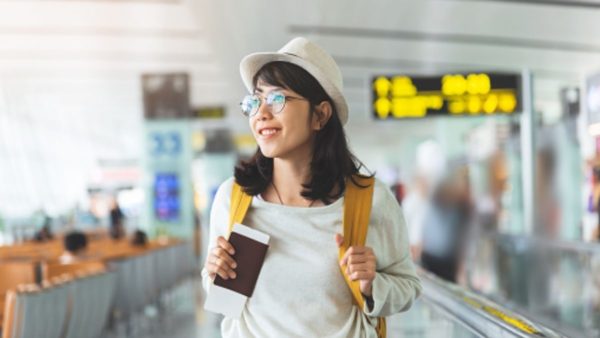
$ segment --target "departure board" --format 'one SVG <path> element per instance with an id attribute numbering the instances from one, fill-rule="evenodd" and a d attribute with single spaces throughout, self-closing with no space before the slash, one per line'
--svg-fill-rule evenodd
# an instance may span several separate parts
<path id="1" fill-rule="evenodd" d="M 386 120 L 429 117 L 434 116 L 476 116 L 500 114 L 512 114 L 520 112 L 522 105 L 521 92 L 522 82 L 520 74 L 474 72 L 463 74 L 444 74 L 440 76 L 409 76 L 405 75 L 375 76 L 372 81 L 372 103 L 374 119 Z"/>

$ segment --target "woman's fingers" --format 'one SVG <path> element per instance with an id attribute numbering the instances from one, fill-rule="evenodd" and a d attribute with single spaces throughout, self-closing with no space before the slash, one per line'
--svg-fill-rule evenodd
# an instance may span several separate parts
<path id="1" fill-rule="evenodd" d="M 235 269 L 237 266 L 236 262 L 233 259 L 224 249 L 220 247 L 216 247 L 215 249 L 214 247 L 212 254 L 213 258 L 213 262 L 215 263 L 219 262 L 219 265 L 224 264 L 233 269 Z"/>
<path id="2" fill-rule="evenodd" d="M 232 267 L 223 259 L 214 255 L 211 255 L 207 264 L 207 270 L 213 277 L 217 274 L 224 279 L 235 278 L 236 274 Z"/>
<path id="3" fill-rule="evenodd" d="M 374 260 L 374 256 L 372 256 L 368 254 L 356 254 L 354 255 L 348 256 L 347 260 L 347 264 L 349 265 L 366 263 L 372 260 Z"/>
<path id="4" fill-rule="evenodd" d="M 358 262 L 363 259 L 362 257 L 374 257 L 373 251 L 370 247 L 360 246 L 351 246 L 345 253 L 340 262 L 341 265 L 346 265 L 351 263 L 351 260 L 354 260 L 354 262 Z"/>
<path id="5" fill-rule="evenodd" d="M 365 262 L 367 263 L 354 264 L 348 265 L 346 269 L 346 271 L 349 275 L 355 272 L 370 271 L 375 271 L 375 265 L 369 262 Z"/>
<path id="6" fill-rule="evenodd" d="M 373 271 L 358 271 L 360 272 L 355 272 L 350 275 L 349 276 L 351 280 L 357 280 L 372 281 L 375 277 L 375 272 Z"/>
<path id="7" fill-rule="evenodd" d="M 231 278 L 234 278 L 235 276 L 234 268 L 235 262 L 233 262 L 233 265 L 229 262 L 224 259 L 225 258 L 216 257 L 215 261 L 215 265 L 221 270 L 225 271 Z M 232 262 L 231 258 L 229 258 Z"/>
<path id="8" fill-rule="evenodd" d="M 365 263 L 349 265 L 347 266 L 345 271 L 348 276 L 352 276 L 356 273 L 360 273 L 365 272 L 374 274 L 376 270 L 375 268 L 375 264 L 370 262 Z"/>
<path id="9" fill-rule="evenodd" d="M 360 280 L 371 281 L 374 279 L 376 267 L 376 258 L 373 251 L 370 247 L 362 246 L 353 246 L 348 249 L 340 261 L 341 265 L 346 267 L 345 270 L 346 274 L 353 280 Z"/>
<path id="10" fill-rule="evenodd" d="M 235 250 L 231 244 L 222 236 L 219 236 L 217 240 L 217 245 L 222 248 L 226 250 L 230 255 L 234 255 L 235 254 Z"/>
<path id="11" fill-rule="evenodd" d="M 231 256 L 236 252 L 233 247 L 224 237 L 220 236 L 217 240 L 217 246 L 211 250 L 209 257 L 207 258 L 206 267 L 210 277 L 213 279 L 218 275 L 224 279 L 236 278 L 236 274 L 234 270 L 237 266 L 237 264 Z"/>
<path id="12" fill-rule="evenodd" d="M 233 270 L 229 269 L 223 268 L 213 263 L 209 263 L 209 265 L 206 270 L 209 270 L 209 274 L 210 274 L 212 270 L 213 276 L 219 275 L 222 278 L 226 280 L 231 278 L 232 279 L 236 278 L 236 274 Z"/>

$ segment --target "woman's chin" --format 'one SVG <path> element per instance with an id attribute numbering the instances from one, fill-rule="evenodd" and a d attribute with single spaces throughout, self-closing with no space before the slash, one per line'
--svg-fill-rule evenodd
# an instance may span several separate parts
<path id="1" fill-rule="evenodd" d="M 273 158 L 277 156 L 277 154 L 276 150 L 268 147 L 261 147 L 261 152 L 263 155 L 264 156 L 268 158 Z"/>

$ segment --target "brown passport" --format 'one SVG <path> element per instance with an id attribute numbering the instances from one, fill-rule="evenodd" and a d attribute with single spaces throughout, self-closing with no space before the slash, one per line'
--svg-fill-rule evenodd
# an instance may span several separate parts
<path id="1" fill-rule="evenodd" d="M 268 249 L 268 245 L 247 237 L 236 232 L 232 232 L 228 240 L 235 250 L 235 254 L 231 257 L 237 262 L 237 267 L 234 271 L 236 272 L 236 278 L 224 280 L 218 274 L 215 279 L 214 284 L 242 294 L 250 298 L 254 289 Z"/>

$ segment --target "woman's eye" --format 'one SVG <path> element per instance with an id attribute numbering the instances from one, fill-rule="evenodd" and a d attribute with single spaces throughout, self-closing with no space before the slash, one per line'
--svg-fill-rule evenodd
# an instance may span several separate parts
<path id="1" fill-rule="evenodd" d="M 282 94 L 278 94 L 280 93 L 271 96 L 271 103 L 283 103 L 285 99 L 285 96 Z"/>

